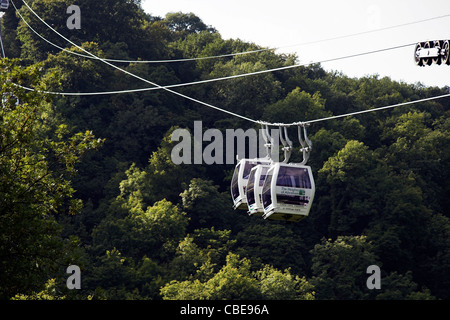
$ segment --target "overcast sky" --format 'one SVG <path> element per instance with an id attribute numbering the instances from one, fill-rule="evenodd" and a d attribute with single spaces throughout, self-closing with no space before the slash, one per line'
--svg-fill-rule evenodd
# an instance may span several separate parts
<path id="1" fill-rule="evenodd" d="M 208 25 L 215 27 L 224 39 L 233 38 L 255 43 L 264 47 L 279 48 L 278 53 L 296 53 L 301 63 L 320 61 L 394 46 L 429 40 L 450 39 L 450 16 L 443 18 L 382 31 L 314 44 L 299 46 L 292 45 L 358 33 L 417 21 L 450 14 L 450 0 L 351 0 L 346 1 L 330 0 L 301 1 L 289 0 L 268 1 L 256 0 L 143 0 L 142 5 L 145 11 L 153 15 L 164 17 L 169 12 L 193 12 Z M 415 83 L 419 82 L 428 86 L 450 86 L 450 66 L 444 65 L 439 66 L 419 67 L 414 64 L 414 46 L 333 62 L 322 63 L 323 69 L 340 71 L 350 77 L 359 77 L 376 74 L 389 77 L 394 80 Z"/>

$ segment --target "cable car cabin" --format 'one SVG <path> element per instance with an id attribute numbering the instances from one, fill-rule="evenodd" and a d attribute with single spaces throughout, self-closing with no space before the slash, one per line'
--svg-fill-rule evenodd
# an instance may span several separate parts
<path id="1" fill-rule="evenodd" d="M 234 204 L 234 209 L 241 209 L 246 210 L 248 209 L 246 195 L 246 191 L 248 179 L 252 168 L 259 164 L 267 164 L 271 161 L 262 159 L 241 159 L 237 164 L 232 178 L 231 185 L 231 193 Z"/>
<path id="2" fill-rule="evenodd" d="M 9 8 L 9 0 L 1 0 L 0 4 L 0 8 L 1 10 L 5 10 Z"/>
<path id="3" fill-rule="evenodd" d="M 262 198 L 264 209 L 263 219 L 290 221 L 299 221 L 308 216 L 314 198 L 315 186 L 310 166 L 281 163 L 276 163 L 268 170 L 263 187 L 262 194 Z"/>
<path id="4" fill-rule="evenodd" d="M 264 208 L 262 204 L 262 192 L 263 186 L 267 172 L 271 166 L 267 164 L 261 164 L 252 168 L 250 174 L 247 185 L 246 194 L 248 209 L 250 215 L 262 216 L 264 212 Z"/>

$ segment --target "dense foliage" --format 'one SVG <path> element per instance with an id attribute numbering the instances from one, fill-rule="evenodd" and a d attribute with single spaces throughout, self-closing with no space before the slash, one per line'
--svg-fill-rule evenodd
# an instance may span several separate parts
<path id="1" fill-rule="evenodd" d="M 193 129 L 194 120 L 203 120 L 203 129 L 257 129 L 253 124 L 159 90 L 100 96 L 57 96 L 26 91 L 13 83 L 45 90 L 72 92 L 112 91 L 148 86 L 95 60 L 64 52 L 39 39 L 11 8 L 2 19 L 5 49 L 9 58 L 1 60 L 0 153 L 0 298 L 15 299 L 450 299 L 450 168 L 450 99 L 437 100 L 358 116 L 313 124 L 309 129 L 314 148 L 309 162 L 315 174 L 317 190 L 310 216 L 299 223 L 288 224 L 263 220 L 232 209 L 229 188 L 233 165 L 175 165 L 171 160 L 171 134 L 176 127 Z M 319 64 L 277 72 L 179 88 L 179 92 L 251 118 L 275 121 L 308 120 L 444 94 L 447 89 L 402 83 L 375 75 L 356 79 L 337 72 L 326 72 Z M 92 0 L 81 3 L 82 29 L 68 30 L 65 9 L 72 4 L 69 0 L 29 0 L 36 12 L 57 30 L 91 52 L 104 58 L 153 60 L 201 57 L 260 49 L 258 45 L 235 39 L 224 40 L 216 29 L 206 25 L 195 14 L 172 13 L 163 18 L 146 15 L 136 0 Z M 294 64 L 302 57 L 265 52 L 185 62 L 159 64 L 121 63 L 122 68 L 162 85 L 208 79 Z M 37 33 L 54 43 L 78 53 L 36 20 L 24 5 L 19 11 Z M 66 267 L 72 263 L 81 267 L 82 290 L 66 289 Z M 372 264 L 381 267 L 381 290 L 368 290 L 366 268 Z M 298 148 L 293 153 L 293 161 L 302 158 Z"/>

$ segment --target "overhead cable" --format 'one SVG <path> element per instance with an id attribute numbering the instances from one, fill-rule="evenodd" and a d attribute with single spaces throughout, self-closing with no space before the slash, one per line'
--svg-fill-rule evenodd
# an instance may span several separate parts
<path id="1" fill-rule="evenodd" d="M 382 107 L 365 110 L 339 115 L 302 122 L 295 122 L 286 124 L 284 123 L 273 123 L 252 119 L 235 113 L 215 106 L 172 90 L 167 87 L 161 86 L 157 84 L 132 73 L 126 70 L 120 68 L 101 58 L 100 58 L 74 43 L 55 30 L 49 25 L 29 6 L 25 0 L 22 0 L 29 9 L 38 19 L 59 36 L 72 45 L 96 59 L 122 72 L 138 79 L 154 86 L 159 89 L 161 89 L 192 101 L 242 119 L 255 123 L 270 126 L 294 126 L 305 125 L 317 122 L 330 120 L 354 115 L 382 110 L 406 105 L 410 105 L 422 102 L 434 100 L 443 98 L 450 97 L 450 93 L 438 96 L 411 101 Z M 372 52 L 372 53 L 384 51 L 389 49 L 380 49 Z M 355 57 L 363 54 L 357 54 L 347 57 Z M 292 68 L 293 66 L 278 68 L 281 69 Z M 409 46 L 408 45 L 398 46 L 394 48 Z M 10 1 L 14 4 L 13 0 Z M 263 70 L 258 73 L 264 72 Z"/>
<path id="2" fill-rule="evenodd" d="M 317 64 L 321 64 L 331 62 L 358 57 L 402 48 L 415 45 L 417 43 L 410 43 L 392 47 L 384 48 L 371 51 L 322 60 L 314 62 L 299 64 L 295 64 L 276 68 L 268 69 L 246 73 L 222 77 L 217 78 L 207 79 L 190 82 L 161 86 L 145 88 L 121 90 L 117 91 L 93 92 L 75 93 L 77 92 L 65 92 L 43 91 L 45 93 L 59 95 L 75 96 L 104 95 L 114 94 L 131 93 L 164 89 L 209 83 L 219 81 L 241 78 L 242 77 L 251 76 L 280 71 Z M 35 90 L 31 88 L 23 87 L 25 90 Z"/>
<path id="3" fill-rule="evenodd" d="M 112 67 L 117 70 L 129 75 L 137 79 L 176 95 L 177 95 L 186 99 L 220 111 L 251 122 L 257 123 L 257 121 L 253 119 L 243 116 L 221 108 L 215 106 L 202 101 L 183 94 L 165 87 L 160 86 L 160 85 L 148 80 L 141 77 L 121 68 L 97 56 L 76 44 L 61 34 L 53 28 L 36 13 L 28 4 L 25 0 L 22 0 L 23 2 L 34 15 L 44 24 L 51 30 L 63 39 L 72 45 L 89 55 Z M 14 2 L 11 0 L 12 4 Z"/>
<path id="4" fill-rule="evenodd" d="M 295 122 L 290 124 L 286 124 L 286 126 L 291 126 L 303 124 L 309 124 L 318 122 L 331 120 L 339 118 L 357 115 L 372 112 L 389 109 L 402 106 L 411 105 L 424 102 L 429 101 L 450 97 L 450 93 L 432 97 L 420 99 L 412 101 L 395 104 L 390 105 L 376 108 L 363 110 L 349 113 L 345 114 L 338 115 L 302 122 Z"/>
<path id="5" fill-rule="evenodd" d="M 300 43 L 272 48 L 265 48 L 240 52 L 210 56 L 190 58 L 153 60 L 133 60 L 115 59 L 103 58 L 105 61 L 121 63 L 146 63 L 150 64 L 180 62 L 202 60 L 237 56 L 268 51 L 275 51 L 283 48 L 298 47 L 336 40 L 342 39 L 373 33 L 420 23 L 450 17 L 450 14 L 438 16 L 429 18 L 411 22 L 385 27 L 350 34 L 333 37 Z M 46 39 L 33 28 L 29 24 L 20 13 L 14 3 L 13 4 L 14 8 L 22 20 L 30 29 L 34 33 L 52 46 L 69 53 L 91 59 L 97 59 L 91 56 L 78 53 L 61 47 Z"/>
<path id="6" fill-rule="evenodd" d="M 313 62 L 301 64 L 297 64 L 275 68 L 247 73 L 210 79 L 201 80 L 197 81 L 178 84 L 166 85 L 163 88 L 171 88 L 208 83 L 218 81 L 240 78 L 241 77 L 256 75 L 300 67 L 316 64 L 336 61 L 366 55 L 392 50 L 414 45 L 417 43 L 411 43 L 402 45 L 365 52 L 334 58 Z M 116 91 L 94 92 L 77 93 L 73 92 L 62 92 L 46 91 L 45 93 L 51 94 L 73 96 L 82 96 L 118 94 L 127 93 L 132 93 L 146 91 L 157 90 L 162 89 L 162 85 L 161 87 L 155 87 L 136 89 L 120 90 Z M 46 42 L 51 43 L 50 41 L 38 33 L 24 20 L 22 15 L 18 12 L 19 15 L 30 28 L 35 33 Z M 94 58 L 91 56 L 82 54 L 68 50 L 59 46 L 56 47 L 70 53 L 75 53 L 78 55 L 85 57 Z M 25 89 L 32 90 L 32 88 L 22 87 Z M 14 9 L 17 9 L 13 2 Z M 104 59 L 102 60 L 108 61 L 108 59 Z"/>

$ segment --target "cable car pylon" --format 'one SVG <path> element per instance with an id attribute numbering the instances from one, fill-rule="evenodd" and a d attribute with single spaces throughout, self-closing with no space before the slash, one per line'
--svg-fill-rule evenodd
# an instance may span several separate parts
<path id="1" fill-rule="evenodd" d="M 299 150 L 303 152 L 303 160 L 300 164 L 305 165 L 309 159 L 310 153 L 312 150 L 312 141 L 308 138 L 307 133 L 306 127 L 310 125 L 308 124 L 301 124 L 297 126 L 298 128 L 298 138 L 302 148 Z M 302 138 L 302 132 L 303 130 L 303 134 L 304 138 Z"/>

